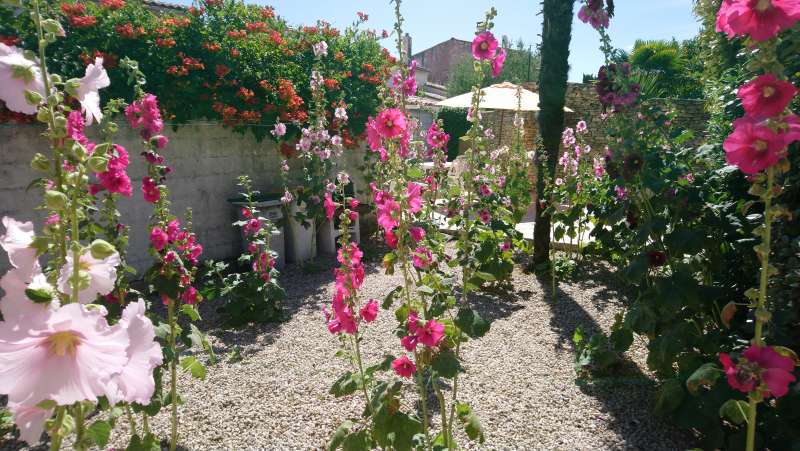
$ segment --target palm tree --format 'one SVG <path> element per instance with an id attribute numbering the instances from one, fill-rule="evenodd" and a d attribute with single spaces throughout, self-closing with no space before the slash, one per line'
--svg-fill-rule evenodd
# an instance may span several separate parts
<path id="1" fill-rule="evenodd" d="M 537 158 L 537 192 L 540 196 L 544 191 L 546 178 L 552 178 L 555 170 L 564 122 L 564 110 L 569 66 L 568 62 L 575 0 L 543 0 L 543 23 L 540 70 L 539 127 L 545 158 Z M 550 215 L 545 213 L 542 208 L 537 208 L 534 232 L 534 253 L 531 267 L 540 267 L 548 263 L 550 248 Z"/>

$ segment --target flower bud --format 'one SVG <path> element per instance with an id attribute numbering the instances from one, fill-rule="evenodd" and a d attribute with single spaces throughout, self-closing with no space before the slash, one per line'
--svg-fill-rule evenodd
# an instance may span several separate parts
<path id="1" fill-rule="evenodd" d="M 55 137 L 61 138 L 66 137 L 67 131 L 67 121 L 66 117 L 62 116 L 57 116 L 54 120 L 55 128 L 53 131 Z"/>
<path id="2" fill-rule="evenodd" d="M 43 96 L 37 92 L 29 90 L 25 90 L 24 95 L 27 103 L 35 106 L 40 104 L 43 100 Z"/>
<path id="3" fill-rule="evenodd" d="M 65 37 L 65 32 L 63 28 L 59 22 L 53 19 L 47 19 L 40 22 L 44 30 L 49 33 L 52 33 L 57 36 L 61 37 Z"/>
<path id="4" fill-rule="evenodd" d="M 73 144 L 70 149 L 71 151 L 71 155 L 78 161 L 83 161 L 87 154 L 85 147 L 81 144 L 77 142 L 73 142 Z"/>
<path id="5" fill-rule="evenodd" d="M 78 96 L 78 89 L 80 88 L 81 84 L 80 80 L 74 78 L 68 80 L 64 85 L 64 90 L 71 96 L 77 98 Z"/>
<path id="6" fill-rule="evenodd" d="M 38 171 L 47 172 L 50 170 L 50 161 L 47 157 L 40 153 L 36 153 L 33 158 L 31 162 L 31 168 Z"/>
<path id="7" fill-rule="evenodd" d="M 50 116 L 51 118 L 50 112 L 49 110 L 44 108 L 40 108 L 37 113 L 37 120 L 40 122 L 45 123 L 49 122 Z"/>
<path id="8" fill-rule="evenodd" d="M 96 239 L 91 243 L 90 250 L 92 256 L 97 259 L 104 259 L 116 253 L 117 252 L 113 245 L 104 240 L 100 239 Z"/>
<path id="9" fill-rule="evenodd" d="M 44 195 L 45 204 L 52 210 L 61 211 L 65 209 L 68 203 L 68 197 L 63 193 L 58 191 L 52 190 L 47 190 Z"/>
<path id="10" fill-rule="evenodd" d="M 87 165 L 89 169 L 93 172 L 98 173 L 106 172 L 108 169 L 109 160 L 107 157 L 93 154 L 88 160 Z"/>
<path id="11" fill-rule="evenodd" d="M 61 76 L 57 74 L 50 74 L 50 79 L 52 84 L 56 85 L 61 84 L 62 80 Z"/>
<path id="12" fill-rule="evenodd" d="M 25 291 L 26 296 L 34 303 L 47 303 L 52 302 L 53 298 L 53 294 L 51 290 L 44 288 L 26 288 Z"/>
<path id="13" fill-rule="evenodd" d="M 111 147 L 111 143 L 105 142 L 95 146 L 92 152 L 93 155 L 102 156 L 103 156 L 107 155 L 108 151 Z"/>

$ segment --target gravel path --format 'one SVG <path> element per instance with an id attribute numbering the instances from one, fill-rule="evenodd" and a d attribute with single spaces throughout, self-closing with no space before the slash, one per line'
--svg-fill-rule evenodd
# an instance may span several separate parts
<path id="1" fill-rule="evenodd" d="M 480 340 L 470 341 L 463 350 L 467 373 L 461 378 L 460 392 L 478 414 L 488 435 L 484 449 L 624 449 L 665 450 L 688 449 L 686 437 L 655 418 L 649 410 L 654 386 L 644 367 L 645 350 L 638 340 L 629 354 L 632 361 L 624 377 L 576 383 L 571 338 L 576 326 L 581 323 L 587 333 L 599 329 L 608 330 L 620 308 L 618 294 L 603 268 L 593 268 L 575 277 L 581 282 L 561 283 L 557 302 L 550 302 L 537 277 L 516 270 L 513 276 L 513 292 L 474 298 L 475 308 L 494 321 L 488 334 Z M 331 259 L 319 259 L 315 272 L 294 268 L 281 277 L 289 296 L 286 305 L 289 321 L 236 331 L 215 330 L 210 337 L 221 362 L 209 369 L 207 380 L 201 383 L 182 375 L 180 382 L 185 403 L 181 408 L 181 444 L 187 449 L 217 450 L 272 449 L 323 449 L 334 430 L 347 416 L 355 416 L 363 409 L 360 397 L 336 399 L 327 393 L 332 382 L 346 369 L 346 362 L 333 356 L 337 348 L 337 338 L 327 332 L 320 312 L 332 295 Z M 363 346 L 367 362 L 378 362 L 384 349 L 401 350 L 391 331 L 396 323 L 391 313 L 382 310 L 376 322 L 369 327 Z M 368 261 L 363 296 L 381 299 L 400 280 L 382 275 L 378 259 Z M 153 429 L 163 437 L 168 437 L 168 416 L 165 410 L 153 423 Z M 117 446 L 124 446 L 126 422 L 122 419 L 117 429 Z M 205 325 L 213 327 L 213 306 L 206 305 Z M 226 356 L 236 349 L 241 355 L 240 361 L 230 361 Z M 465 437 L 458 442 L 468 447 Z"/>

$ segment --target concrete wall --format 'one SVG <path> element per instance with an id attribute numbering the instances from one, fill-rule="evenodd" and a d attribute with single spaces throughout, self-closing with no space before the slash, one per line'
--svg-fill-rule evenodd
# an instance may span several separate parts
<path id="1" fill-rule="evenodd" d="M 259 143 L 250 135 L 237 134 L 216 124 L 189 124 L 175 131 L 168 129 L 165 133 L 171 140 L 163 154 L 173 170 L 167 181 L 173 213 L 181 218 L 187 206 L 193 208 L 194 228 L 204 249 L 203 258 L 221 259 L 236 256 L 241 248 L 240 233 L 230 225 L 235 219 L 236 209 L 226 200 L 239 193 L 235 178 L 243 173 L 252 176 L 255 188 L 265 193 L 283 191 L 279 164 L 283 158 L 277 151 L 274 142 L 267 140 Z M 38 175 L 28 166 L 35 152 L 47 153 L 46 142 L 41 136 L 42 128 L 37 125 L 21 125 L 1 124 L 0 129 L 0 216 L 10 216 L 20 220 L 35 220 L 37 231 L 41 228 L 43 213 L 34 209 L 40 203 L 41 195 L 38 189 L 24 191 L 30 181 Z M 118 204 L 122 214 L 122 221 L 131 227 L 129 261 L 139 270 L 145 269 L 152 263 L 147 253 L 148 239 L 147 228 L 152 207 L 141 198 L 140 185 L 147 166 L 139 155 L 141 148 L 138 133 L 129 129 L 126 125 L 122 125 L 116 141 L 129 151 L 131 163 L 129 170 L 134 192 L 132 198 L 123 198 Z M 342 166 L 346 168 L 356 168 L 362 154 L 358 151 L 345 150 L 346 154 Z M 0 251 L 0 275 L 8 268 L 7 256 Z"/>

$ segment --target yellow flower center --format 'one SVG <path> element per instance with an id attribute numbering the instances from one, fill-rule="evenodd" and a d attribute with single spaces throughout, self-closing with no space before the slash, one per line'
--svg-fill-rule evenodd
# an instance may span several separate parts
<path id="1" fill-rule="evenodd" d="M 768 146 L 767 142 L 764 141 L 759 139 L 754 142 L 753 147 L 759 152 L 763 152 L 767 150 Z"/>
<path id="2" fill-rule="evenodd" d="M 394 125 L 392 120 L 387 120 L 385 124 L 387 128 L 393 128 L 393 124 Z"/>
<path id="3" fill-rule="evenodd" d="M 484 42 L 481 42 L 480 47 L 483 50 L 487 50 L 488 48 L 488 44 L 485 40 Z"/>
<path id="4" fill-rule="evenodd" d="M 776 89 L 772 86 L 766 86 L 765 88 L 764 86 L 762 93 L 764 98 L 768 98 L 772 96 L 776 93 Z"/>
<path id="5" fill-rule="evenodd" d="M 69 331 L 62 331 L 54 334 L 47 338 L 47 343 L 49 346 L 52 353 L 58 357 L 62 357 L 68 354 L 74 357 L 77 346 L 81 344 L 81 339 L 75 332 Z"/>
<path id="6" fill-rule="evenodd" d="M 772 6 L 771 4 L 771 0 L 759 0 L 756 4 L 755 9 L 759 12 L 764 12 Z"/>

